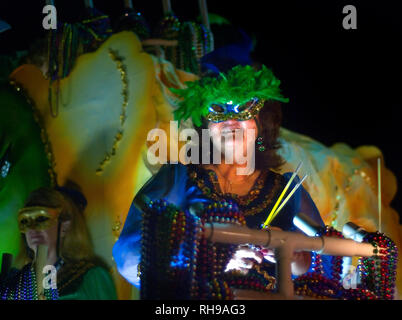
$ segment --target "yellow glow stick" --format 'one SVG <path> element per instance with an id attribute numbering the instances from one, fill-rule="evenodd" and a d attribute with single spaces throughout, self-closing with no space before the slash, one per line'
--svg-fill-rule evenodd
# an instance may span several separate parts
<path id="1" fill-rule="evenodd" d="M 299 171 L 302 164 L 302 162 L 300 162 L 295 171 L 292 175 L 290 179 L 280 195 L 274 206 L 271 211 L 263 225 L 263 228 L 265 228 L 268 222 L 273 215 L 280 203 L 286 192 Z"/>
<path id="2" fill-rule="evenodd" d="M 378 177 L 378 206 L 379 224 L 379 231 L 381 234 L 381 224 L 382 226 L 381 219 L 381 211 L 382 207 L 381 192 L 381 158 L 378 158 L 377 165 Z"/>
<path id="3" fill-rule="evenodd" d="M 302 184 L 307 177 L 308 175 L 306 174 L 301 180 L 301 181 L 296 184 L 296 185 L 291 191 L 288 195 L 275 212 L 272 217 L 271 220 L 268 221 L 267 226 L 269 226 L 272 221 L 277 216 L 280 211 L 285 205 L 289 200 L 291 197 L 295 192 Z"/>

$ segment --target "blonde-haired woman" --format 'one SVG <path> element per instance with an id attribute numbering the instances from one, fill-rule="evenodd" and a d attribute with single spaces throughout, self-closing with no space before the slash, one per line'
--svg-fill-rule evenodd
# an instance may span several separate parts
<path id="1" fill-rule="evenodd" d="M 116 292 L 112 278 L 107 269 L 106 265 L 95 255 L 83 213 L 86 205 L 85 197 L 74 187 L 61 187 L 54 189 L 42 187 L 30 193 L 24 207 L 19 211 L 18 220 L 25 245 L 17 259 L 17 264 L 24 266 L 21 270 L 11 272 L 3 284 L 1 291 L 1 299 L 39 299 L 37 290 L 33 260 L 36 255 L 38 246 L 47 246 L 47 259 L 45 264 L 54 266 L 57 273 L 57 289 L 44 289 L 45 299 L 81 300 L 116 299 Z"/>

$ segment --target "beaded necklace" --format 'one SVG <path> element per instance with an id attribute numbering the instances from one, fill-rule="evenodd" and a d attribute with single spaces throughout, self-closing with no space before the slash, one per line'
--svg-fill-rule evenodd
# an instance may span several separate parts
<path id="1" fill-rule="evenodd" d="M 141 299 L 218 299 L 233 299 L 232 288 L 242 288 L 266 292 L 273 289 L 275 285 L 275 279 L 258 266 L 245 275 L 234 272 L 225 273 L 225 268 L 237 248 L 236 245 L 213 243 L 204 237 L 205 224 L 212 222 L 229 223 L 245 226 L 245 219 L 236 203 L 229 201 L 210 203 L 199 216 L 183 211 L 163 200 L 157 200 L 149 203 L 143 215 L 142 226 L 142 243 L 140 268 L 141 272 Z"/>
<path id="2" fill-rule="evenodd" d="M 77 23 L 61 23 L 56 30 L 51 29 L 48 35 L 48 74 L 49 78 L 48 101 L 50 109 L 50 113 L 53 117 L 57 117 L 59 112 L 58 108 L 60 97 L 60 80 L 68 76 L 73 68 L 78 57 L 82 54 L 96 50 L 108 37 L 112 35 L 112 31 L 110 27 L 110 21 L 108 16 L 103 14 L 94 8 L 86 8 L 89 18 Z M 52 86 L 55 81 L 57 86 Z"/>
<path id="3" fill-rule="evenodd" d="M 178 40 L 178 45 L 176 46 L 164 47 L 165 55 L 166 59 L 172 62 L 175 66 L 177 68 L 196 74 L 200 75 L 201 71 L 200 66 L 200 58 L 213 50 L 213 36 L 211 31 L 207 29 L 204 25 L 193 22 L 180 22 L 178 18 L 171 12 L 162 19 L 157 28 L 156 34 L 164 39 L 171 40 Z"/>
<path id="4" fill-rule="evenodd" d="M 329 297 L 334 298 L 339 298 L 340 284 L 342 269 L 342 257 L 336 256 L 331 257 L 331 278 L 329 279 L 324 276 L 324 269 L 321 255 L 317 253 L 313 253 L 312 260 L 313 271 L 300 276 L 294 280 L 295 292 L 296 295 L 307 296 L 320 299 L 324 299 Z M 322 231 L 317 234 L 317 236 L 328 236 L 340 238 L 343 238 L 343 234 L 331 227 L 326 226 Z"/>
<path id="5" fill-rule="evenodd" d="M 360 258 L 361 271 L 363 276 L 362 281 L 364 286 L 375 293 L 379 299 L 389 300 L 393 298 L 395 288 L 397 261 L 398 263 L 398 249 L 393 241 L 382 233 L 377 232 L 373 233 L 369 233 L 364 237 L 363 241 L 367 243 L 371 243 L 375 248 L 373 257 Z"/>
<path id="6" fill-rule="evenodd" d="M 201 228 L 198 217 L 178 210 L 174 205 L 170 204 L 163 200 L 157 200 L 149 203 L 147 209 L 143 214 L 142 225 L 142 243 L 140 269 L 141 283 L 141 299 L 159 299 L 163 298 L 172 299 L 188 299 L 191 295 L 191 290 L 197 290 L 198 286 L 195 280 L 194 273 L 197 267 L 197 251 L 198 243 L 201 232 Z"/>
<path id="7" fill-rule="evenodd" d="M 37 287 L 36 276 L 33 266 L 29 264 L 22 269 L 16 277 L 14 283 L 9 285 L 5 285 L 1 290 L 1 296 L 0 294 L 2 300 L 39 300 Z M 53 300 L 58 300 L 58 290 L 50 288 L 51 289 L 44 289 L 44 297 L 40 297 L 40 299 Z"/>
<path id="8" fill-rule="evenodd" d="M 226 200 L 213 202 L 207 205 L 199 216 L 180 210 L 162 199 L 151 203 L 143 214 L 141 268 L 141 296 L 146 298 L 219 299 L 233 299 L 232 288 L 239 288 L 268 292 L 275 289 L 276 280 L 264 270 L 264 265 L 256 265 L 245 275 L 236 271 L 224 272 L 226 266 L 238 247 L 233 245 L 213 243 L 204 237 L 205 224 L 212 222 L 231 223 L 244 226 L 246 221 L 236 202 Z M 331 268 L 329 277 L 325 276 L 321 254 L 313 254 L 313 271 L 300 276 L 294 280 L 295 294 L 321 299 L 365 300 L 370 299 L 392 299 L 394 293 L 398 252 L 394 242 L 383 234 L 377 232 L 367 234 L 363 241 L 373 244 L 375 256 L 360 259 L 358 268 L 361 272 L 362 281 L 350 290 L 344 287 L 341 280 L 342 268 L 342 257 L 338 256 L 331 257 L 329 261 Z M 317 235 L 343 238 L 343 234 L 328 225 Z"/>
<path id="9" fill-rule="evenodd" d="M 398 258 L 398 251 L 393 241 L 379 232 L 374 233 L 368 233 L 363 240 L 363 242 L 370 243 L 376 248 L 374 251 L 375 255 L 371 257 L 360 258 L 357 270 L 359 270 L 362 282 L 354 288 L 345 289 L 341 282 L 342 262 L 341 257 L 333 257 L 331 278 L 324 277 L 321 255 L 315 253 L 313 272 L 301 276 L 294 280 L 295 289 L 296 295 L 308 296 L 320 299 L 332 298 L 336 299 L 353 300 L 371 300 L 376 299 L 389 300 L 393 299 L 396 276 L 396 269 Z M 331 227 L 327 227 L 318 235 L 333 236 L 342 238 L 342 234 Z"/>

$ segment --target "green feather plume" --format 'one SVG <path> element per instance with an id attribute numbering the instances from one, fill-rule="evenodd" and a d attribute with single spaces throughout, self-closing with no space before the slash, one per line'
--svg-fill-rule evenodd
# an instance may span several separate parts
<path id="1" fill-rule="evenodd" d="M 263 65 L 261 69 L 257 71 L 250 66 L 237 66 L 233 68 L 225 74 L 222 74 L 217 78 L 206 77 L 194 82 L 186 82 L 187 89 L 177 89 L 171 88 L 170 90 L 182 99 L 179 103 L 179 107 L 174 112 L 174 118 L 179 121 L 187 119 L 191 117 L 194 125 L 200 126 L 202 117 L 207 115 L 209 111 L 209 106 L 213 103 L 226 103 L 231 100 L 234 104 L 243 104 L 254 98 L 269 100 L 274 100 L 288 103 L 288 99 L 283 97 L 280 92 L 280 81 L 274 75 L 271 70 Z"/>

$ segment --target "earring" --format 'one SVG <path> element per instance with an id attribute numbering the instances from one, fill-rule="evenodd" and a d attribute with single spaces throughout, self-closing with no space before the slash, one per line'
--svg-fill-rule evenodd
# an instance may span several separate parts
<path id="1" fill-rule="evenodd" d="M 263 139 L 260 135 L 257 139 L 258 150 L 261 152 L 265 151 L 266 148 L 265 147 L 263 144 Z"/>

